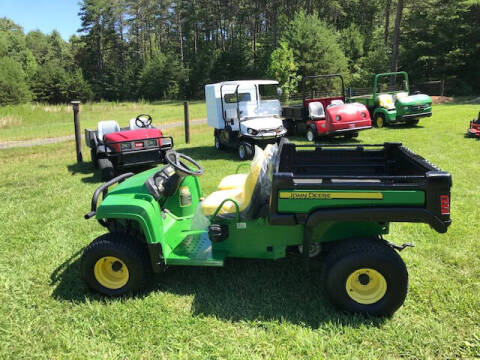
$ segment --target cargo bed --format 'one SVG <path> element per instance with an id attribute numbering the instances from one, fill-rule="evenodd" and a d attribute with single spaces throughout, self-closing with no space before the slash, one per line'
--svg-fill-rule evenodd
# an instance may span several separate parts
<path id="1" fill-rule="evenodd" d="M 313 226 L 317 221 L 372 221 L 384 223 L 393 222 L 421 222 L 428 223 L 438 232 L 445 232 L 450 223 L 450 198 L 451 176 L 398 143 L 388 143 L 377 145 L 296 145 L 287 141 L 282 141 L 274 169 L 270 210 L 270 220 L 271 224 L 302 223 Z"/>

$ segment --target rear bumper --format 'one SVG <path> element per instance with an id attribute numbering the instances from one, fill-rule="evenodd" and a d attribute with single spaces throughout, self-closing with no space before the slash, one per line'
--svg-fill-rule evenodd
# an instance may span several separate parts
<path id="1" fill-rule="evenodd" d="M 348 133 L 355 132 L 363 130 L 366 130 L 371 128 L 371 126 L 364 126 L 360 127 L 356 127 L 344 129 L 342 129 L 334 130 L 336 129 L 330 130 L 328 134 L 332 134 L 333 135 L 339 133 L 343 134 Z"/>
<path id="2" fill-rule="evenodd" d="M 427 209 L 423 208 L 390 208 L 386 207 L 382 208 L 361 208 L 339 209 L 332 209 L 316 211 L 309 216 L 306 225 L 313 227 L 317 224 L 323 221 L 360 221 L 391 222 L 403 222 L 426 223 L 430 225 L 435 230 L 440 233 L 445 233 L 451 223 L 451 219 L 443 220 Z"/>

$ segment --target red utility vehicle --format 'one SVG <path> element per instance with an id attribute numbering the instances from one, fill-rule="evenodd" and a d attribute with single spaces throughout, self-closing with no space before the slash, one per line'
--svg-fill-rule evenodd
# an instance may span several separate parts
<path id="1" fill-rule="evenodd" d="M 367 108 L 363 104 L 357 103 L 353 103 L 345 104 L 345 90 L 343 77 L 339 74 L 330 74 L 326 75 L 308 76 L 303 78 L 302 85 L 303 100 L 301 104 L 295 104 L 284 106 L 282 114 L 285 119 L 285 124 L 288 130 L 292 133 L 306 133 L 307 140 L 314 141 L 319 137 L 334 136 L 344 136 L 348 138 L 357 137 L 360 130 L 371 129 L 371 119 Z M 335 79 L 340 79 L 341 89 L 341 94 L 338 90 L 332 94 L 331 89 Z M 320 84 L 318 80 L 322 80 Z"/>
<path id="2" fill-rule="evenodd" d="M 91 158 L 95 168 L 101 169 L 103 180 L 109 180 L 119 173 L 120 169 L 135 166 L 153 164 L 164 162 L 165 152 L 173 147 L 173 138 L 168 136 L 163 136 L 162 131 L 152 126 L 152 119 L 150 115 L 142 114 L 130 120 L 128 127 L 120 128 L 117 122 L 113 120 L 99 122 L 96 130 L 85 129 L 85 135 L 86 143 L 91 149 Z"/>
<path id="3" fill-rule="evenodd" d="M 480 138 L 480 111 L 478 117 L 479 118 L 471 120 L 470 122 L 470 126 L 467 132 L 468 136 Z"/>

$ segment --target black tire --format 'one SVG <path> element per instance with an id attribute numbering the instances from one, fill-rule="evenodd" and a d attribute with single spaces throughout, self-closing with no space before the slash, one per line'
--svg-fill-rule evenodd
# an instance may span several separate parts
<path id="1" fill-rule="evenodd" d="M 98 161 L 97 157 L 96 150 L 95 148 L 92 148 L 90 152 L 91 152 L 91 160 L 92 164 L 96 170 L 98 167 Z"/>
<path id="2" fill-rule="evenodd" d="M 408 290 L 408 274 L 405 264 L 396 251 L 383 240 L 372 239 L 345 240 L 334 247 L 325 259 L 322 275 L 325 292 L 332 303 L 339 308 L 351 312 L 379 316 L 390 316 L 404 303 Z M 371 280 L 370 289 L 361 287 L 368 286 Z M 351 287 L 347 293 L 347 286 Z M 361 292 L 366 290 L 368 293 Z"/>
<path id="3" fill-rule="evenodd" d="M 287 131 L 287 134 L 285 135 L 291 136 L 295 136 L 296 132 L 296 128 L 294 123 L 292 119 L 285 119 L 283 123 L 284 123 L 284 126 Z"/>
<path id="4" fill-rule="evenodd" d="M 218 133 L 215 132 L 214 135 L 214 146 L 218 151 L 223 149 L 224 147 L 224 146 L 220 141 L 220 139 Z"/>
<path id="5" fill-rule="evenodd" d="M 317 134 L 316 129 L 310 127 L 307 129 L 306 136 L 307 141 L 311 142 L 315 142 L 317 138 Z"/>
<path id="6" fill-rule="evenodd" d="M 410 126 L 415 126 L 419 123 L 419 119 L 413 119 L 415 120 L 411 120 L 407 121 L 407 125 Z"/>
<path id="7" fill-rule="evenodd" d="M 125 234 L 121 233 L 107 233 L 97 238 L 84 250 L 81 262 L 81 273 L 89 288 L 107 296 L 119 296 L 128 293 L 136 293 L 144 289 L 150 280 L 152 275 L 152 270 L 149 256 L 145 245 L 137 240 L 131 238 Z M 124 272 L 126 266 L 127 274 L 127 280 L 125 284 L 119 287 L 114 286 L 110 287 L 103 284 L 101 279 L 99 280 L 96 275 L 100 270 L 94 271 L 97 264 L 100 269 L 109 266 L 101 264 L 103 260 L 108 265 L 111 258 L 117 259 L 111 266 L 113 272 Z M 120 263 L 118 270 L 114 270 L 113 267 Z"/>
<path id="8" fill-rule="evenodd" d="M 250 160 L 253 158 L 254 154 L 254 147 L 253 145 L 246 141 L 241 141 L 239 144 L 238 149 L 238 153 L 240 160 Z"/>
<path id="9" fill-rule="evenodd" d="M 104 158 L 100 158 L 99 160 L 98 158 L 98 168 L 100 169 L 101 173 L 102 180 L 108 180 L 112 179 L 115 175 L 115 172 L 114 167 L 112 163 L 109 159 Z"/>
<path id="10" fill-rule="evenodd" d="M 378 113 L 380 114 L 375 115 L 374 119 L 372 119 L 372 122 L 373 126 L 378 128 L 382 128 L 386 126 L 385 117 L 382 113 Z"/>
<path id="11" fill-rule="evenodd" d="M 357 138 L 359 134 L 358 132 L 351 132 L 346 134 L 343 136 L 347 139 L 350 139 Z"/>

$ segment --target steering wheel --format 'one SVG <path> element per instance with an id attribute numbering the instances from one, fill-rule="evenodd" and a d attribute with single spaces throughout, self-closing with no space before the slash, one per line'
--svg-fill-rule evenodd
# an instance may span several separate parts
<path id="1" fill-rule="evenodd" d="M 152 121 L 152 117 L 150 115 L 146 114 L 141 114 L 136 117 L 135 122 L 136 126 L 137 126 L 140 128 L 146 128 L 151 125 Z"/>
<path id="2" fill-rule="evenodd" d="M 190 157 L 181 153 L 178 153 L 174 150 L 170 150 L 165 153 L 165 158 L 167 162 L 180 172 L 188 175 L 199 176 L 203 174 L 203 168 L 194 160 Z M 194 166 L 197 170 L 191 170 L 183 161 L 189 163 Z"/>

